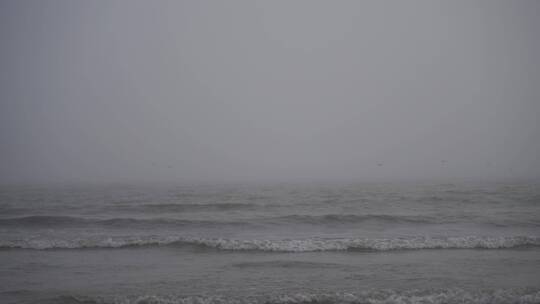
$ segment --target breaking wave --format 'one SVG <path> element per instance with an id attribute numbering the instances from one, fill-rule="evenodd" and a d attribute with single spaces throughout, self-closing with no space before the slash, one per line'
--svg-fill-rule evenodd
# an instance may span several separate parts
<path id="1" fill-rule="evenodd" d="M 32 239 L 0 240 L 0 248 L 7 249 L 73 249 L 96 248 L 118 248 L 138 246 L 195 246 L 214 250 L 247 251 L 294 252 L 339 251 L 379 251 L 433 249 L 502 249 L 524 247 L 540 247 L 540 237 L 530 236 L 497 237 L 475 236 L 451 237 L 438 238 L 434 237 L 384 238 L 373 239 L 365 238 L 322 239 L 314 238 L 309 239 L 263 240 L 253 239 L 247 240 L 216 238 L 204 238 L 169 236 L 128 236 L 126 237 L 95 237 L 68 239 L 48 239 L 38 238 Z"/>
<path id="2" fill-rule="evenodd" d="M 334 304 L 358 304 L 362 303 L 377 304 L 392 304 L 413 303 L 436 304 L 451 304 L 456 303 L 465 304 L 469 303 L 480 304 L 501 304 L 514 303 L 527 304 L 540 303 L 540 291 L 532 289 L 508 289 L 469 291 L 459 289 L 442 289 L 438 290 L 410 290 L 406 291 L 384 290 L 372 290 L 348 293 L 341 292 L 337 293 L 300 293 L 285 295 L 259 296 L 234 297 L 218 296 L 206 296 L 150 295 L 115 297 L 111 299 L 68 296 L 63 296 L 55 299 L 55 303 L 69 304 L 76 303 L 101 304 L 208 304 Z"/>

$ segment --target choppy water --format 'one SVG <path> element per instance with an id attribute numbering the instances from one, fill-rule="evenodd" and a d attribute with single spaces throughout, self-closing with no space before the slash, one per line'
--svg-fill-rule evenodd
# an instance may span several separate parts
<path id="1" fill-rule="evenodd" d="M 397 184 L 323 184 L 124 186 L 4 187 L 0 188 L 0 303 L 217 303 L 222 304 L 261 303 L 540 303 L 540 184 L 516 183 Z"/>

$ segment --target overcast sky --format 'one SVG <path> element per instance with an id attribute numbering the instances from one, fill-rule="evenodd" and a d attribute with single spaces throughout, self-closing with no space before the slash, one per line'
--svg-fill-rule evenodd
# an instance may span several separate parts
<path id="1" fill-rule="evenodd" d="M 332 180 L 436 179 L 521 178 L 540 177 L 540 1 L 232 1 L 148 1 L 0 0 L 0 182 L 165 181 Z"/>

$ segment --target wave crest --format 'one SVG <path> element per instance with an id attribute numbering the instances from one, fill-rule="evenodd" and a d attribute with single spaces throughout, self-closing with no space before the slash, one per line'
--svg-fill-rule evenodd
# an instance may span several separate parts
<path id="1" fill-rule="evenodd" d="M 177 219 L 165 218 L 119 218 L 99 219 L 65 216 L 32 215 L 24 217 L 0 219 L 0 226 L 7 226 L 40 227 L 88 227 L 99 226 L 123 228 L 130 227 L 146 228 L 149 227 L 168 227 L 191 226 L 203 226 L 207 227 L 220 226 L 250 226 L 251 224 L 247 222 L 223 222 L 200 220 Z"/>
<path id="2" fill-rule="evenodd" d="M 418 236 L 419 237 L 378 239 L 361 238 L 345 239 L 319 239 L 315 238 L 295 240 L 291 239 L 283 240 L 263 240 L 255 239 L 247 240 L 216 238 L 203 238 L 172 236 L 139 236 L 105 237 L 97 237 L 66 239 L 29 239 L 0 241 L 0 248 L 8 249 L 12 248 L 27 249 L 73 249 L 96 248 L 119 248 L 133 246 L 196 246 L 216 250 L 289 252 L 340 251 L 379 251 L 402 250 L 437 249 L 499 249 L 523 247 L 540 246 L 540 237 L 530 236 L 496 237 L 474 236 L 452 237 L 439 238 Z"/>
<path id="3" fill-rule="evenodd" d="M 30 216 L 0 219 L 0 226 L 17 227 L 83 227 L 102 226 L 119 228 L 130 227 L 140 227 L 144 228 L 161 227 L 198 226 L 207 227 L 240 226 L 249 226 L 254 227 L 290 224 L 313 225 L 328 225 L 333 226 L 371 224 L 390 225 L 427 225 L 465 223 L 472 223 L 499 226 L 536 226 L 540 225 L 539 221 L 515 221 L 507 220 L 487 221 L 472 216 L 459 218 L 453 217 L 406 215 L 369 214 L 361 215 L 327 214 L 325 215 L 292 215 L 272 217 L 251 218 L 232 221 L 200 220 L 156 217 L 150 218 L 137 218 L 125 217 L 104 219 L 67 216 L 35 215 Z M 176 205 L 162 208 L 178 208 Z"/>
<path id="4" fill-rule="evenodd" d="M 297 252 L 361 250 L 383 251 L 394 250 L 417 249 L 494 249 L 511 248 L 525 246 L 540 246 L 540 237 L 534 237 L 521 236 L 513 237 L 488 237 L 468 236 L 466 237 L 458 237 L 438 238 L 424 237 L 381 239 L 369 239 L 365 238 L 347 239 L 314 239 L 292 240 L 242 240 L 220 239 L 194 239 L 189 241 L 193 243 L 223 250 L 247 250 L 264 251 L 287 252 Z"/>
<path id="5" fill-rule="evenodd" d="M 373 290 L 350 293 L 322 293 L 318 294 L 308 293 L 299 293 L 287 295 L 235 297 L 213 296 L 178 296 L 172 295 L 166 296 L 150 295 L 119 297 L 110 300 L 72 297 L 62 297 L 60 302 L 64 303 L 137 304 L 222 304 L 338 304 L 358 304 L 362 303 L 381 304 L 423 303 L 428 304 L 449 304 L 456 303 L 495 304 L 512 303 L 531 304 L 540 302 L 540 291 L 528 289 L 507 289 L 475 291 L 473 292 L 460 289 L 443 289 L 441 290 L 413 290 L 405 291 L 383 290 Z"/>
<path id="6" fill-rule="evenodd" d="M 246 210 L 256 209 L 264 206 L 247 203 L 186 203 L 182 204 L 172 203 L 150 203 L 148 204 L 121 204 L 109 207 L 109 209 L 124 211 L 129 211 L 150 212 L 154 213 L 167 212 L 191 212 L 214 211 L 223 211 Z"/>

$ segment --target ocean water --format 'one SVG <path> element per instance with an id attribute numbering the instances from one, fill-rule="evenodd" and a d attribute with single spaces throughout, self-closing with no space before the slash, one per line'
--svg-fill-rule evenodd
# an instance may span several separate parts
<path id="1" fill-rule="evenodd" d="M 187 304 L 358 303 L 540 303 L 540 184 L 532 182 L 498 183 L 319 184 L 217 185 L 140 185 L 17 187 L 0 187 L 0 303 L 183 303 Z"/>

